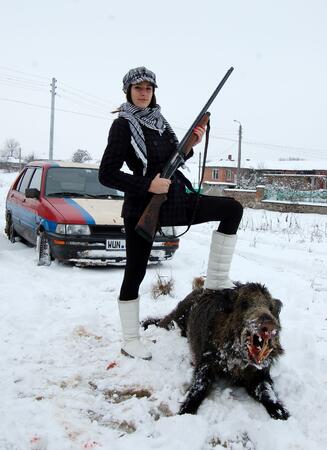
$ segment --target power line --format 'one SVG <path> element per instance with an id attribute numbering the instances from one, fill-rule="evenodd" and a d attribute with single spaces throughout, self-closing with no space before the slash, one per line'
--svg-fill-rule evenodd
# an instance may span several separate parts
<path id="1" fill-rule="evenodd" d="M 10 76 L 7 75 L 0 72 L 0 76 L 4 81 L 16 83 L 21 83 L 25 85 L 30 85 L 40 87 L 45 87 L 49 84 L 46 83 L 33 80 L 29 79 Z"/>
<path id="2" fill-rule="evenodd" d="M 98 112 L 105 113 L 107 113 L 111 108 L 107 105 L 101 105 L 87 99 L 80 98 L 78 97 L 76 98 L 72 95 L 64 93 L 67 91 L 63 91 L 65 92 L 63 93 L 58 94 L 58 97 L 69 102 L 71 102 L 80 105 L 89 109 L 92 109 Z M 59 88 L 58 89 L 60 93 L 63 90 Z"/>
<path id="3" fill-rule="evenodd" d="M 0 85 L 13 87 L 32 91 L 37 92 L 49 92 L 49 84 L 36 82 L 33 80 L 23 79 L 25 78 L 10 77 L 2 75 L 0 71 Z M 97 100 L 93 100 L 89 98 L 84 97 L 80 94 L 76 94 L 65 89 L 58 87 L 57 90 L 61 91 L 65 94 L 56 94 L 61 98 L 70 102 L 80 104 L 87 107 L 100 112 L 104 113 L 110 111 L 111 107 L 107 104 L 105 102 L 101 103 Z"/>
<path id="4" fill-rule="evenodd" d="M 86 92 L 82 90 L 72 87 L 69 85 L 63 82 L 60 83 L 64 86 L 65 86 L 70 89 L 70 90 L 72 94 L 76 95 L 81 95 L 85 97 L 89 97 L 105 105 L 109 104 L 117 106 L 116 105 L 116 103 L 103 100 L 103 98 L 102 98 Z M 74 94 L 73 90 L 74 91 L 78 93 L 76 94 Z"/>
<path id="5" fill-rule="evenodd" d="M 4 98 L 5 97 L 0 97 L 0 100 L 11 102 L 28 105 L 28 106 L 32 106 L 44 109 L 50 110 L 50 107 L 43 105 L 39 105 L 34 103 L 21 101 L 20 100 Z M 109 120 L 110 120 L 110 117 L 98 116 L 90 114 L 75 111 L 63 109 L 61 108 L 56 108 L 56 111 L 58 111 L 75 114 L 78 115 L 86 116 L 100 119 Z"/>
<path id="6" fill-rule="evenodd" d="M 111 108 L 108 103 L 101 98 L 88 93 L 82 90 L 72 87 L 65 83 L 60 82 L 69 89 L 58 87 L 58 90 L 63 92 L 60 97 L 77 104 L 81 104 L 98 112 L 105 113 Z M 0 72 L 0 84 L 36 91 L 45 92 L 50 83 L 25 77 Z M 300 151 L 322 152 L 326 149 L 318 149 L 293 146 L 289 145 L 273 144 L 245 140 L 241 141 L 246 145 L 259 147 L 262 149 L 280 149 Z M 86 113 L 60 108 L 56 108 L 56 110 L 77 115 L 85 116 L 103 120 L 110 120 L 110 118 L 104 116 Z M 25 75 L 44 80 L 49 80 L 47 78 L 27 72 L 8 68 L 0 65 L 0 69 L 7 71 Z M 50 109 L 49 107 L 29 102 L 26 102 L 15 99 L 4 98 L 0 98 L 5 101 L 23 104 L 46 109 Z M 220 140 L 235 143 L 239 141 L 235 138 L 215 135 L 211 134 L 212 139 Z M 175 130 L 187 131 L 187 128 L 175 126 Z M 225 134 L 230 133 L 225 131 Z"/>
<path id="7" fill-rule="evenodd" d="M 26 89 L 34 91 L 41 91 L 45 92 L 48 85 L 48 84 L 42 81 L 30 79 L 25 77 L 21 77 L 14 75 L 0 72 L 0 84 L 17 88 Z"/>
<path id="8" fill-rule="evenodd" d="M 103 116 L 99 116 L 86 113 L 84 113 L 76 111 L 68 110 L 60 108 L 56 108 L 56 111 L 67 112 L 65 113 L 70 113 L 83 116 L 91 117 L 99 119 L 102 119 L 107 121 L 110 120 L 109 116 L 107 117 Z"/>
<path id="9" fill-rule="evenodd" d="M 24 89 L 36 92 L 46 92 L 46 89 L 44 88 L 31 85 L 26 85 L 22 83 L 17 83 L 4 80 L 3 79 L 2 81 L 0 77 L 0 82 L 1 85 Z"/>
<path id="10" fill-rule="evenodd" d="M 288 150 L 297 150 L 312 152 L 321 152 L 325 150 L 312 148 L 296 147 L 287 145 L 273 144 L 253 142 L 242 140 L 243 144 L 259 147 L 264 150 L 265 148 L 270 151 L 270 147 L 275 148 L 273 147 Z M 102 120 L 110 121 L 114 120 L 109 116 L 103 116 L 76 111 L 60 108 L 56 108 L 56 111 L 59 111 L 72 114 L 89 117 Z M 20 100 L 15 99 L 11 99 L 3 97 L 0 97 L 0 100 L 27 105 L 44 109 L 50 110 L 50 107 L 29 102 L 25 102 Z M 239 141 L 236 139 L 228 138 L 211 134 L 210 138 L 218 140 L 236 143 Z M 188 129 L 179 127 L 173 127 L 180 130 L 185 131 Z"/>
<path id="11" fill-rule="evenodd" d="M 27 89 L 31 91 L 38 92 L 47 92 L 50 90 L 48 88 L 49 84 L 34 82 L 34 80 L 26 80 L 22 78 L 16 78 L 4 76 L 0 73 L 0 84 L 6 86 L 10 86 L 22 89 Z M 92 108 L 102 112 L 102 113 L 111 109 L 106 103 L 100 104 L 100 102 L 88 99 L 81 96 L 77 94 L 72 93 L 71 95 L 64 89 L 59 89 L 66 93 L 63 95 L 58 95 L 62 98 L 67 99 L 72 102 L 75 103 L 83 104 L 89 108 Z M 77 99 L 73 97 L 77 95 Z"/>
<path id="12" fill-rule="evenodd" d="M 11 102 L 22 104 L 23 104 L 27 105 L 41 108 L 46 109 L 50 109 L 50 107 L 42 105 L 34 104 L 35 103 L 26 102 L 19 100 L 15 99 L 11 99 L 2 97 L 0 97 L 0 100 Z"/>
<path id="13" fill-rule="evenodd" d="M 27 72 L 20 71 L 0 66 L 0 69 L 5 69 L 4 73 L 0 71 L 0 83 L 6 85 L 34 90 L 31 88 L 48 88 L 49 84 L 48 82 L 41 81 L 29 78 L 16 75 L 16 73 L 27 75 L 40 78 L 43 80 L 46 77 L 39 77 L 31 74 Z M 103 98 L 98 97 L 79 89 L 74 88 L 65 83 L 60 82 L 60 85 L 57 89 L 65 93 L 65 95 L 60 94 L 62 98 L 63 97 L 70 96 L 79 98 L 83 102 L 90 104 L 95 107 L 100 108 L 103 110 L 110 110 L 115 103 L 106 102 Z M 62 88 L 61 85 L 67 86 L 68 89 Z M 70 101 L 78 102 L 70 98 Z M 7 72 L 14 72 L 14 74 Z"/>
<path id="14" fill-rule="evenodd" d="M 309 151 L 311 150 L 316 151 L 320 151 L 322 152 L 327 150 L 325 149 L 318 149 L 302 147 L 298 147 L 294 146 L 277 144 L 272 144 L 256 142 L 246 141 L 242 141 L 245 143 L 249 145 L 264 147 L 275 148 L 286 149 L 295 150 Z"/>
<path id="15" fill-rule="evenodd" d="M 267 148 L 265 149 L 270 150 L 276 148 L 288 150 L 305 151 L 311 151 L 324 152 L 327 150 L 325 149 L 321 149 L 309 147 L 299 147 L 293 146 L 286 144 L 274 144 L 259 142 L 255 142 L 242 139 L 242 143 L 247 145 L 259 147 L 262 149 Z M 210 134 L 210 138 L 218 140 L 227 141 L 235 143 L 238 143 L 238 139 L 229 138 L 227 137 Z M 178 129 L 183 131 L 187 131 L 187 129 L 186 128 L 178 127 L 174 127 L 174 129 Z"/>
<path id="16" fill-rule="evenodd" d="M 326 150 L 321 149 L 300 147 L 296 147 L 288 145 L 273 144 L 265 143 L 253 142 L 242 140 L 243 144 L 260 147 L 262 149 L 266 148 L 268 150 L 272 148 L 278 148 L 288 150 L 304 151 L 317 152 L 322 152 Z M 57 111 L 83 116 L 90 117 L 101 120 L 112 121 L 109 115 L 107 116 L 103 116 L 92 114 L 60 108 L 56 108 L 56 112 Z M 50 110 L 50 107 L 29 102 L 26 102 L 15 99 L 0 97 L 0 100 L 27 105 L 44 109 Z M 237 139 L 228 138 L 211 134 L 210 138 L 218 140 L 226 141 L 234 143 L 238 143 Z M 173 127 L 180 130 L 185 131 L 188 129 L 179 127 Z"/>
<path id="17" fill-rule="evenodd" d="M 90 99 L 82 95 L 78 94 L 75 93 L 69 90 L 59 87 L 60 90 L 70 97 L 74 97 L 73 98 L 77 97 L 77 99 L 79 99 L 87 103 L 89 103 L 103 107 L 107 108 L 109 104 L 108 104 L 105 102 L 101 102 L 97 100 Z"/>
<path id="18" fill-rule="evenodd" d="M 0 69 L 3 69 L 10 72 L 14 72 L 23 74 L 31 76 L 35 78 L 38 78 L 43 79 L 48 81 L 50 77 L 47 77 L 34 74 L 27 72 L 14 69 L 3 66 L 0 66 Z"/>

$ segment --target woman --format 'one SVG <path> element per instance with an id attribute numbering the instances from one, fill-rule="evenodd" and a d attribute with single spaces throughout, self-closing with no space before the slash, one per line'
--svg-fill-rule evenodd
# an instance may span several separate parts
<path id="1" fill-rule="evenodd" d="M 120 106 L 117 119 L 113 123 L 110 129 L 107 146 L 102 159 L 99 172 L 99 180 L 103 185 L 123 191 L 125 196 L 122 212 L 126 233 L 126 248 L 127 260 L 118 302 L 123 338 L 122 353 L 128 356 L 151 360 L 151 354 L 140 340 L 139 329 L 139 287 L 144 277 L 152 245 L 135 232 L 135 227 L 152 195 L 163 193 L 167 194 L 167 200 L 161 207 L 159 221 L 160 226 L 187 225 L 191 222 L 195 224 L 210 221 L 220 221 L 218 230 L 213 232 L 210 250 L 205 289 L 221 289 L 234 287 L 229 278 L 229 270 L 236 242 L 236 234 L 242 215 L 243 209 L 240 203 L 231 198 L 207 196 L 186 193 L 185 186 L 190 187 L 190 182 L 178 170 L 171 180 L 159 177 L 163 168 L 178 144 L 177 137 L 161 113 L 155 97 L 156 77 L 154 73 L 144 67 L 138 67 L 129 71 L 123 79 L 123 90 L 128 101 Z M 198 137 L 198 144 L 201 140 L 206 129 L 198 127 L 193 131 Z M 133 174 L 122 172 L 122 167 L 125 162 Z M 188 158 L 193 155 L 190 151 Z"/>

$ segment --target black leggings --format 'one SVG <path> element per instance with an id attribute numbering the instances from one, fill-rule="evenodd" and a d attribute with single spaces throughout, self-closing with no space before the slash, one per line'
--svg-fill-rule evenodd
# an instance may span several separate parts
<path id="1" fill-rule="evenodd" d="M 124 220 L 126 234 L 126 249 L 127 259 L 124 276 L 119 298 L 126 301 L 136 299 L 138 296 L 139 287 L 145 275 L 148 261 L 152 245 L 134 231 L 138 219 L 130 218 Z M 232 198 L 226 197 L 204 196 L 200 196 L 194 217 L 192 223 L 197 224 L 212 221 L 220 221 L 218 231 L 222 233 L 231 235 L 236 233 L 243 214 L 243 208 L 241 204 Z M 194 205 L 187 213 L 189 222 L 193 218 Z"/>

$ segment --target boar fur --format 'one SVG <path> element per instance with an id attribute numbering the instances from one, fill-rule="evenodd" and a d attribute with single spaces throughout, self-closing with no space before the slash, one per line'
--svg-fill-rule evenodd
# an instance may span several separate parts
<path id="1" fill-rule="evenodd" d="M 216 291 L 205 289 L 195 289 L 169 314 L 162 318 L 150 318 L 144 321 L 142 326 L 146 329 L 151 323 L 169 330 L 174 326 L 174 322 L 180 327 L 182 336 L 187 337 L 190 346 L 194 368 L 193 379 L 178 414 L 190 413 L 194 415 L 203 400 L 208 394 L 215 380 L 220 377 L 229 378 L 233 384 L 243 386 L 251 396 L 263 405 L 272 418 L 286 420 L 290 415 L 277 397 L 270 374 L 270 367 L 283 353 L 279 338 L 281 328 L 279 318 L 282 301 L 273 298 L 266 287 L 258 283 L 236 283 L 235 288 Z"/>

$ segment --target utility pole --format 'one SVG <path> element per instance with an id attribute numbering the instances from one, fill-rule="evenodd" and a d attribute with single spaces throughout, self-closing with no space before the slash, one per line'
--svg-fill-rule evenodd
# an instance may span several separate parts
<path id="1" fill-rule="evenodd" d="M 241 150 L 242 132 L 242 126 L 240 122 L 236 120 L 233 121 L 236 122 L 239 124 L 239 132 L 238 147 L 238 151 L 237 170 L 237 188 L 240 188 L 240 184 L 241 164 Z"/>
<path id="2" fill-rule="evenodd" d="M 19 147 L 19 172 L 21 172 L 22 165 L 21 163 L 22 159 L 21 154 L 21 147 Z"/>
<path id="3" fill-rule="evenodd" d="M 54 120 L 55 108 L 56 82 L 57 80 L 54 78 L 52 78 L 51 89 L 51 109 L 50 126 L 50 130 L 49 151 L 49 160 L 53 160 L 53 150 L 54 130 Z"/>

